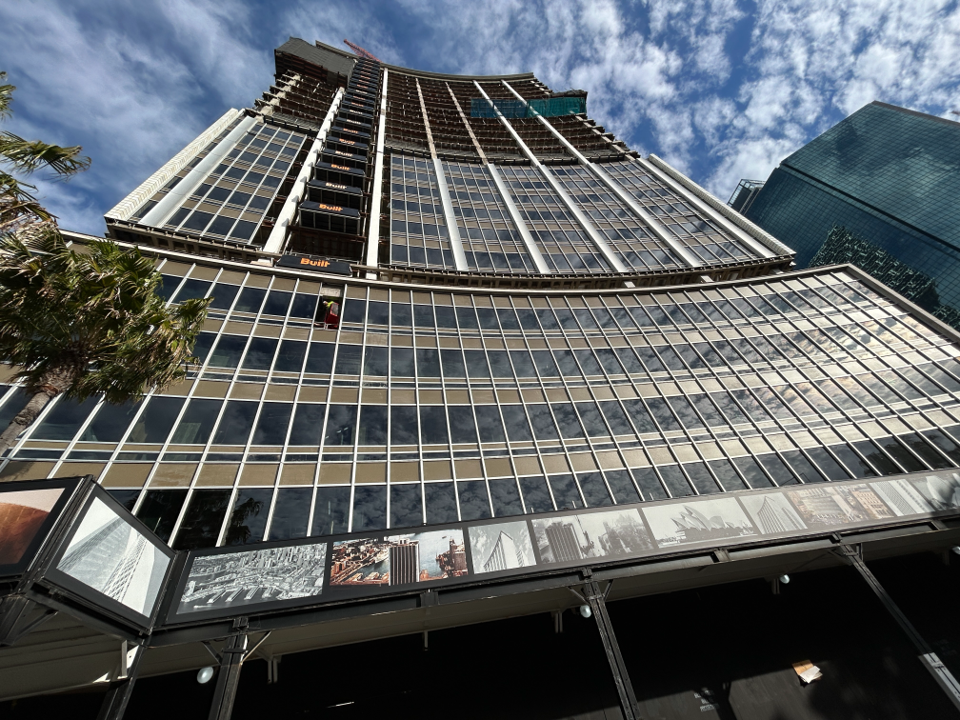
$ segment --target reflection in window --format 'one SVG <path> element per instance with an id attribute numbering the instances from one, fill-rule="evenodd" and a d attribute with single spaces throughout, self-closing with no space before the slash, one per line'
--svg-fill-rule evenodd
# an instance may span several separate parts
<path id="1" fill-rule="evenodd" d="M 198 489 L 193 492 L 176 537 L 174 548 L 178 550 L 189 550 L 216 546 L 224 516 L 228 507 L 231 490 Z"/>
<path id="2" fill-rule="evenodd" d="M 221 400 L 205 399 L 194 399 L 190 400 L 182 418 L 172 437 L 172 444 L 206 444 L 217 418 L 222 402 Z"/>
<path id="3" fill-rule="evenodd" d="M 572 475 L 554 475 L 549 477 L 549 482 L 552 488 L 554 497 L 558 510 L 583 508 L 584 504 L 581 498 L 575 481 Z"/>
<path id="4" fill-rule="evenodd" d="M 357 418 L 357 406 L 343 405 L 330 405 L 324 440 L 324 446 L 353 446 L 353 433 Z"/>
<path id="5" fill-rule="evenodd" d="M 294 418 L 289 440 L 289 446 L 319 446 L 323 424 L 325 405 L 298 403 L 295 408 Z"/>
<path id="6" fill-rule="evenodd" d="M 386 528 L 386 499 L 387 487 L 382 485 L 357 485 L 355 488 L 352 529 L 353 532 L 382 529 Z"/>
<path id="7" fill-rule="evenodd" d="M 55 440 L 71 440 L 97 404 L 98 398 L 92 397 L 80 403 L 63 396 L 57 404 L 34 430 L 31 435 L 32 439 Z"/>
<path id="8" fill-rule="evenodd" d="M 451 439 L 452 443 L 477 443 L 477 435 L 474 423 L 473 411 L 470 406 L 448 406 L 448 410 L 450 423 Z"/>
<path id="9" fill-rule="evenodd" d="M 247 342 L 247 337 L 243 336 L 229 335 L 222 335 L 219 339 L 210 357 L 208 365 L 214 367 L 236 368 L 242 355 Z"/>
<path id="10" fill-rule="evenodd" d="M 148 490 L 136 515 L 142 522 L 164 542 L 168 541 L 187 495 L 187 489 L 172 489 L 168 490 Z"/>
<path id="11" fill-rule="evenodd" d="M 348 528 L 350 493 L 350 487 L 326 487 L 322 486 L 317 488 L 314 511 L 313 526 L 310 535 L 330 535 L 346 533 Z"/>
<path id="12" fill-rule="evenodd" d="M 424 494 L 426 502 L 426 516 L 428 524 L 434 524 L 452 522 L 456 522 L 458 518 L 455 490 L 452 482 L 444 482 L 442 483 L 428 483 L 424 485 Z"/>
<path id="13" fill-rule="evenodd" d="M 632 472 L 635 480 L 641 491 L 645 500 L 650 501 L 668 498 L 668 495 L 661 484 L 653 468 L 648 467 L 646 468 L 634 469 Z"/>
<path id="14" fill-rule="evenodd" d="M 170 431 L 184 402 L 184 398 L 159 396 L 153 396 L 148 400 L 148 404 L 135 424 L 128 437 L 127 441 L 132 443 L 149 444 L 161 444 L 165 442 Z"/>
<path id="15" fill-rule="evenodd" d="M 518 405 L 502 405 L 501 409 L 508 437 L 511 442 L 526 441 L 533 440 L 527 419 L 522 406 Z M 478 418 L 480 408 L 478 406 Z M 547 406 L 540 406 L 544 408 Z"/>
<path id="16" fill-rule="evenodd" d="M 273 494 L 273 488 L 241 488 L 237 491 L 225 539 L 225 545 L 239 545 L 258 542 L 262 541 Z"/>
<path id="17" fill-rule="evenodd" d="M 363 405 L 361 409 L 358 430 L 358 445 L 387 445 L 387 405 Z"/>
<path id="18" fill-rule="evenodd" d="M 79 439 L 81 441 L 106 443 L 111 442 L 115 443 L 120 441 L 135 414 L 141 407 L 140 403 L 125 403 L 121 405 L 113 405 L 105 402 L 100 408 L 92 422 L 87 427 Z"/>
<path id="19" fill-rule="evenodd" d="M 274 367 L 274 371 L 285 372 L 294 372 L 299 373 L 303 366 L 303 363 L 307 348 L 307 343 L 293 340 L 284 340 L 280 343 L 280 347 Z"/>
<path id="20" fill-rule="evenodd" d="M 324 374 L 328 374 L 331 372 L 334 353 L 335 345 L 331 343 L 318 343 L 316 342 L 311 344 L 305 371 L 309 373 Z"/>
<path id="21" fill-rule="evenodd" d="M 641 499 L 631 479 L 628 471 L 624 470 L 606 471 L 606 478 L 609 486 L 613 493 L 616 504 L 626 504 L 639 502 Z"/>
<path id="22" fill-rule="evenodd" d="M 227 401 L 226 407 L 217 429 L 213 442 L 217 445 L 246 445 L 252 428 L 258 405 L 256 402 L 231 401 Z"/>
<path id="23" fill-rule="evenodd" d="M 313 489 L 309 488 L 280 488 L 277 493 L 269 530 L 269 540 L 276 540 L 290 539 L 304 537 L 307 533 L 307 526 Z"/>
<path id="24" fill-rule="evenodd" d="M 278 343 L 277 339 L 271 338 L 253 337 L 250 342 L 248 349 L 243 361 L 242 368 L 247 369 L 266 370 L 270 368 Z"/>
<path id="25" fill-rule="evenodd" d="M 482 481 L 461 481 L 456 484 L 460 501 L 461 519 L 465 521 L 487 518 L 491 517 L 486 484 Z"/>
<path id="26" fill-rule="evenodd" d="M 395 484 L 390 486 L 390 528 L 407 527 L 413 527 L 422 525 L 422 507 L 421 484 Z"/>
<path id="27" fill-rule="evenodd" d="M 516 481 L 511 478 L 502 478 L 489 480 L 490 493 L 495 516 L 499 517 L 511 515 L 520 515 L 524 513 Z"/>
<path id="28" fill-rule="evenodd" d="M 265 402 L 262 406 L 256 429 L 253 437 L 252 444 L 257 445 L 283 445 L 286 439 L 287 430 L 293 409 L 293 405 L 289 403 Z"/>
<path id="29" fill-rule="evenodd" d="M 420 406 L 420 419 L 422 440 L 423 444 L 446 444 L 448 441 L 447 426 L 444 406 Z"/>
<path id="30" fill-rule="evenodd" d="M 604 482 L 603 477 L 600 472 L 592 472 L 590 473 L 581 473 L 578 477 L 580 487 L 586 502 L 587 507 L 596 507 L 605 506 L 613 504 L 610 495 Z"/>
<path id="31" fill-rule="evenodd" d="M 524 477 L 519 479 L 520 484 L 527 513 L 537 513 L 553 511 L 554 508 L 545 477 Z"/>

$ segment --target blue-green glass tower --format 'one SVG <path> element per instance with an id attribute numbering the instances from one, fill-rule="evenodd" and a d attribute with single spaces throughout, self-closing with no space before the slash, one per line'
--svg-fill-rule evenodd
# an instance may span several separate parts
<path id="1" fill-rule="evenodd" d="M 954 326 L 960 327 L 960 254 L 960 123 L 873 101 L 782 161 L 746 212 L 748 218 L 795 250 L 798 267 L 846 262 L 854 263 Z"/>

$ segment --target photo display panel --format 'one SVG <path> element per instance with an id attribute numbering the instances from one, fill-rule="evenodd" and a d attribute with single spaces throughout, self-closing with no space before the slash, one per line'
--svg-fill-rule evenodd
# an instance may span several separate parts
<path id="1" fill-rule="evenodd" d="M 882 478 L 678 498 L 649 503 L 515 516 L 424 528 L 271 543 L 256 548 L 207 550 L 191 553 L 171 603 L 167 623 L 244 614 L 415 590 L 418 586 L 445 585 L 529 574 L 555 569 L 652 558 L 688 549 L 729 547 L 775 538 L 796 539 L 862 527 L 876 527 L 909 519 L 960 513 L 960 473 L 945 470 Z"/>
<path id="2" fill-rule="evenodd" d="M 0 577 L 20 574 L 25 571 L 37 554 L 79 483 L 79 478 L 19 482 L 0 485 Z"/>
<path id="3" fill-rule="evenodd" d="M 157 608 L 157 603 L 166 583 L 174 553 L 104 490 L 97 485 L 78 516 L 71 531 L 55 557 L 52 568 L 47 572 L 46 579 L 93 604 L 104 608 L 142 625 L 149 626 Z"/>

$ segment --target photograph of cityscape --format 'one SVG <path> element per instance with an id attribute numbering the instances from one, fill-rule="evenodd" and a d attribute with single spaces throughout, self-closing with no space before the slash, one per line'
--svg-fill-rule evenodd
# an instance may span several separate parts
<path id="1" fill-rule="evenodd" d="M 144 616 L 151 616 L 171 558 L 141 532 L 129 523 L 98 497 L 94 497 L 72 538 L 56 569 Z"/>
<path id="2" fill-rule="evenodd" d="M 871 483 L 871 486 L 874 490 L 897 516 L 929 513 L 933 511 L 934 507 L 918 489 L 914 481 L 903 478 Z"/>
<path id="3" fill-rule="evenodd" d="M 771 492 L 754 495 L 743 495 L 740 499 L 754 523 L 759 529 L 762 534 L 774 534 L 807 529 L 805 525 L 795 509 L 781 492 Z"/>
<path id="4" fill-rule="evenodd" d="M 655 549 L 636 509 L 628 509 L 537 519 L 532 522 L 541 559 L 545 563 L 557 563 L 577 561 L 587 558 L 600 558 L 636 555 Z"/>
<path id="5" fill-rule="evenodd" d="M 644 508 L 643 513 L 650 526 L 657 543 L 662 547 L 726 540 L 755 535 L 756 531 L 735 498 L 719 498 L 707 500 L 697 500 L 676 504 Z"/>
<path id="6" fill-rule="evenodd" d="M 916 488 L 932 507 L 936 511 L 947 510 L 960 507 L 960 476 L 956 473 L 942 473 L 938 475 L 929 475 L 923 478 L 911 481 Z"/>
<path id="7" fill-rule="evenodd" d="M 19 563 L 23 558 L 24 553 L 34 540 L 55 504 L 63 492 L 63 488 L 45 488 L 0 493 L 0 566 Z"/>
<path id="8" fill-rule="evenodd" d="M 811 527 L 827 527 L 844 524 L 894 517 L 895 515 L 866 483 L 850 485 L 819 485 L 787 490 L 787 494 L 806 524 Z"/>
<path id="9" fill-rule="evenodd" d="M 535 566 L 536 562 L 529 530 L 525 521 L 510 522 L 470 527 L 468 532 L 472 557 L 472 571 L 476 574 Z"/>
<path id="10" fill-rule="evenodd" d="M 336 542 L 333 544 L 330 582 L 332 586 L 400 585 L 466 575 L 468 571 L 462 529 L 442 529 L 429 532 Z"/>
<path id="11" fill-rule="evenodd" d="M 177 615 L 235 608 L 271 601 L 278 601 L 320 596 L 323 589 L 327 543 L 322 542 L 314 544 L 294 545 L 257 550 L 194 556 L 177 610 Z"/>

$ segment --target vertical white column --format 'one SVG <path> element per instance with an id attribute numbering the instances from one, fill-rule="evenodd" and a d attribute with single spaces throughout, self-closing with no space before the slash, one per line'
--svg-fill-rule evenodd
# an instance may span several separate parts
<path id="1" fill-rule="evenodd" d="M 371 207 L 369 217 L 369 222 L 365 264 L 370 267 L 376 267 L 378 263 L 378 256 L 380 236 L 380 217 L 382 205 L 385 128 L 387 105 L 388 70 L 384 68 L 381 87 L 380 112 L 376 141 L 375 162 L 373 182 L 371 192 Z M 373 279 L 373 273 L 367 273 L 368 279 Z"/>
<path id="2" fill-rule="evenodd" d="M 293 222 L 300 203 L 305 196 L 307 184 L 310 179 L 316 162 L 325 141 L 331 125 L 343 96 L 343 88 L 338 88 L 319 131 L 285 202 L 279 214 L 263 248 L 263 252 L 267 253 L 278 254 L 283 251 L 289 225 Z"/>

